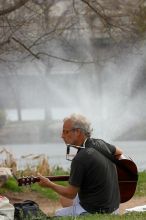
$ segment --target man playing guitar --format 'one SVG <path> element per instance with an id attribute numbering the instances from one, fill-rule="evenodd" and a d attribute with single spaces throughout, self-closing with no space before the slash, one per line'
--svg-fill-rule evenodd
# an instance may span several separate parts
<path id="1" fill-rule="evenodd" d="M 104 141 L 99 139 L 95 139 L 91 138 L 91 131 L 90 124 L 86 118 L 81 115 L 74 114 L 64 119 L 62 134 L 62 138 L 68 147 L 73 145 L 78 149 L 76 154 L 71 163 L 71 168 L 69 178 L 69 182 L 68 186 L 63 186 L 55 183 L 40 174 L 38 175 L 40 179 L 39 185 L 50 188 L 56 192 L 61 196 L 61 200 L 64 207 L 56 211 L 55 216 L 76 216 L 85 213 L 117 213 L 119 208 L 120 200 L 120 195 L 119 188 L 117 171 L 116 166 L 112 161 L 100 152 L 100 149 L 102 149 L 108 154 L 112 157 L 118 159 L 122 154 L 122 150 Z"/>

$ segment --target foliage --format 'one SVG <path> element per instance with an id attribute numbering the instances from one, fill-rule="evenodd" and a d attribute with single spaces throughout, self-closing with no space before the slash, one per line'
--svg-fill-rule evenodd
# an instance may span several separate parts
<path id="1" fill-rule="evenodd" d="M 58 175 L 68 175 L 69 173 L 70 172 L 63 169 L 63 168 L 57 165 L 58 166 L 54 166 L 52 169 L 52 172 L 51 173 L 53 176 Z"/>
<path id="2" fill-rule="evenodd" d="M 12 168 L 10 169 L 14 172 L 12 173 L 15 173 L 17 168 L 17 164 L 15 159 L 12 153 L 5 148 L 1 148 L 3 149 L 0 149 L 1 160 L 0 161 L 0 167 L 1 167 Z"/>

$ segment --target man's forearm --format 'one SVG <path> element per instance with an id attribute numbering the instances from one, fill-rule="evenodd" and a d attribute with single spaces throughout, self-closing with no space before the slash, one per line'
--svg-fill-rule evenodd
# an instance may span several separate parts
<path id="1" fill-rule="evenodd" d="M 72 199 L 76 196 L 72 195 L 72 194 L 68 189 L 68 188 L 61 185 L 56 184 L 52 182 L 51 182 L 49 186 L 49 188 L 50 188 L 56 192 L 60 195 L 70 199 Z"/>

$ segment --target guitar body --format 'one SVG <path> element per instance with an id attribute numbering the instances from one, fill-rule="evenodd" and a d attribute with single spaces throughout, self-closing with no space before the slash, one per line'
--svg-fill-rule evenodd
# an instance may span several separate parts
<path id="1" fill-rule="evenodd" d="M 126 158 L 125 155 L 122 159 L 118 160 L 117 164 L 116 165 L 117 170 L 118 178 L 120 193 L 121 200 L 119 201 L 122 203 L 126 202 L 132 198 L 135 192 L 137 184 L 138 178 L 138 173 L 136 164 L 129 158 Z"/>
<path id="2" fill-rule="evenodd" d="M 119 160 L 116 161 L 116 165 L 118 178 L 120 194 L 121 199 L 120 202 L 122 203 L 126 202 L 131 199 L 135 192 L 137 184 L 138 176 L 137 168 L 134 162 L 130 159 L 124 157 Z M 17 179 L 18 185 L 18 186 L 29 185 L 40 181 L 39 177 L 29 176 L 31 177 L 25 177 Z M 69 176 L 67 175 L 63 176 L 50 176 L 46 177 L 48 178 L 52 181 L 67 181 L 69 180 Z"/>

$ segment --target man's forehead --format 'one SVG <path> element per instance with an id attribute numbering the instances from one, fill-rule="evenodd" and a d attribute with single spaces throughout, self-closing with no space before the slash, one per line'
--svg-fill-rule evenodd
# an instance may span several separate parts
<path id="1" fill-rule="evenodd" d="M 63 127 L 71 127 L 72 125 L 72 121 L 69 119 L 65 121 Z"/>

